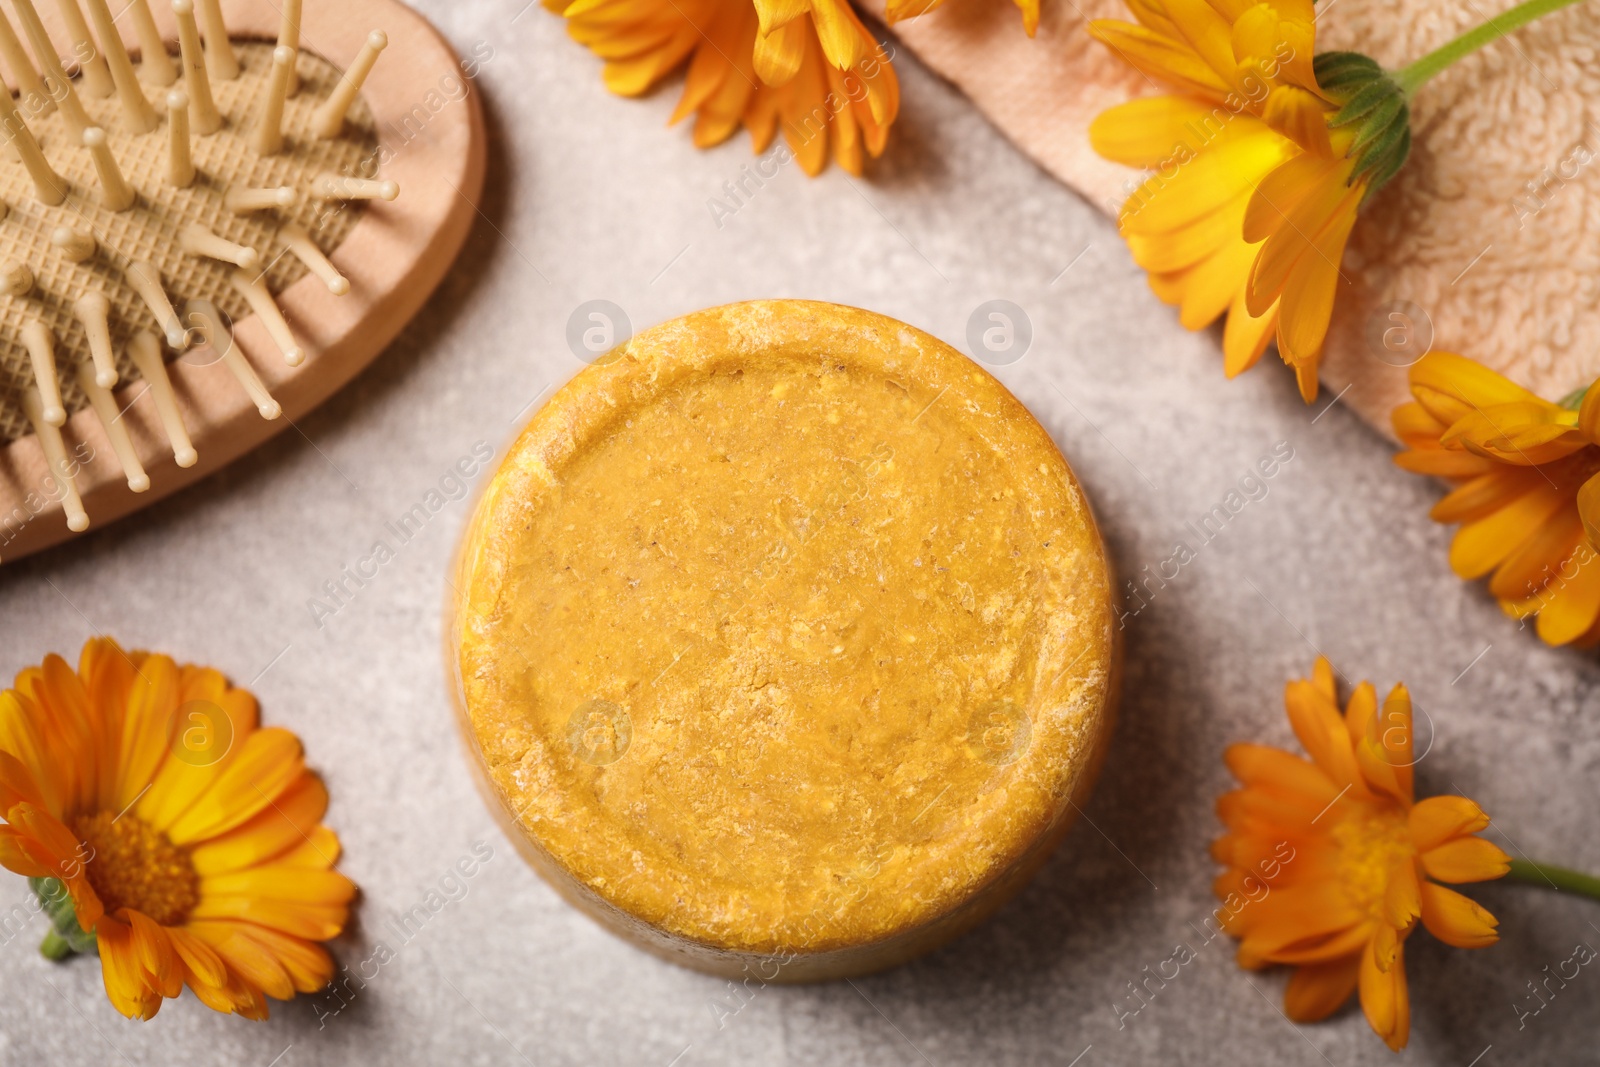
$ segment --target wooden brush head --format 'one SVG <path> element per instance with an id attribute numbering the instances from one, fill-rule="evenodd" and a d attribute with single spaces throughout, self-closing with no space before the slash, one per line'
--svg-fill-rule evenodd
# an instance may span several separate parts
<path id="1" fill-rule="evenodd" d="M 15 0 L 0 33 L 0 60 L 15 91 L 0 148 L 0 346 L 0 558 L 10 559 L 131 509 L 225 463 L 319 401 L 379 352 L 439 280 L 466 235 L 483 176 L 482 118 L 464 65 L 418 16 L 390 0 L 310 5 L 247 0 L 215 10 L 217 0 L 137 0 L 114 25 L 102 0 L 82 0 L 83 26 L 109 31 L 98 38 L 74 33 L 75 0 Z"/>

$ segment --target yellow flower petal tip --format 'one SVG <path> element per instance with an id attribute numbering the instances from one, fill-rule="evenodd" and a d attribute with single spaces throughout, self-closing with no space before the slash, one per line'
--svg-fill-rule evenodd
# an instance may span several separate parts
<path id="1" fill-rule="evenodd" d="M 1455 486 L 1430 512 L 1436 522 L 1459 525 L 1450 549 L 1450 566 L 1463 579 L 1487 578 L 1489 590 L 1507 612 L 1550 644 L 1588 646 L 1600 642 L 1600 562 L 1596 550 L 1600 519 L 1600 423 L 1586 417 L 1600 391 L 1592 388 L 1562 404 L 1545 400 L 1482 365 L 1459 355 L 1428 353 L 1409 370 L 1413 401 L 1396 409 L 1392 422 L 1406 447 L 1395 460 L 1404 469 L 1445 478 Z"/>
<path id="2" fill-rule="evenodd" d="M 284 729 L 259 727 L 255 699 L 211 669 L 177 664 L 167 656 L 124 649 L 106 637 L 85 644 L 76 671 L 56 654 L 22 671 L 0 701 L 0 866 L 30 878 L 53 927 L 41 949 L 52 958 L 97 950 L 107 997 L 128 1018 L 148 1019 L 186 986 L 209 1008 L 254 1019 L 267 1018 L 266 997 L 284 999 L 323 988 L 333 975 L 333 961 L 321 944 L 342 932 L 357 887 L 333 868 L 339 849 L 337 837 L 321 823 L 329 796 L 319 779 L 305 768 L 298 739 Z"/>
<path id="3" fill-rule="evenodd" d="M 1180 321 L 1188 329 L 1203 329 L 1226 314 L 1224 371 L 1231 377 L 1254 365 L 1270 339 L 1293 370 L 1304 402 L 1315 401 L 1320 358 L 1338 294 L 1352 282 L 1341 263 L 1361 203 L 1400 168 L 1409 149 L 1409 113 L 1402 93 L 1385 96 L 1378 89 L 1392 84 L 1373 61 L 1356 53 L 1315 53 L 1315 23 L 1309 3 L 1231 4 L 1169 0 L 1128 0 L 1139 24 L 1098 19 L 1089 32 L 1145 76 L 1169 87 L 1170 95 L 1134 101 L 1103 112 L 1090 128 L 1091 145 L 1101 156 L 1150 172 L 1125 203 L 1119 221 L 1135 261 L 1149 272 L 1158 296 L 1180 309 Z"/>
<path id="4" fill-rule="evenodd" d="M 1501 877 L 1509 867 L 1502 851 L 1478 835 L 1489 823 L 1479 806 L 1460 796 L 1437 796 L 1415 801 L 1410 696 L 1398 685 L 1380 705 L 1372 685 L 1361 683 L 1340 709 L 1331 664 L 1319 657 L 1309 677 L 1286 686 L 1287 715 L 1306 756 L 1259 744 L 1232 744 L 1224 759 L 1242 787 L 1222 797 L 1217 809 L 1226 831 L 1211 850 L 1226 868 L 1215 887 L 1228 912 L 1223 928 L 1238 939 L 1241 966 L 1287 965 L 1295 968 L 1285 994 L 1284 1013 L 1297 1022 L 1313 1022 L 1330 1016 L 1355 993 L 1373 1030 L 1396 1052 L 1408 1043 L 1410 1020 L 1404 944 L 1418 923 L 1452 947 L 1480 948 L 1496 941 L 1496 920 L 1484 908 L 1438 882 L 1469 882 Z"/>
<path id="5" fill-rule="evenodd" d="M 899 86 L 888 55 L 845 0 L 583 0 L 567 5 L 558 1 L 544 5 L 566 20 L 569 34 L 605 62 L 603 82 L 613 92 L 627 97 L 642 95 L 679 70 L 685 70 L 684 88 L 672 122 L 694 115 L 693 144 L 704 149 L 722 143 L 742 126 L 749 132 L 755 152 L 765 152 L 781 128 L 786 144 L 776 159 L 780 165 L 796 159 L 807 175 L 821 174 L 831 158 L 849 173 L 860 174 L 866 156 L 881 156 L 899 107 Z M 727 199 L 710 201 L 717 223 L 743 205 L 749 181 L 773 177 L 763 169 L 762 176 L 748 175 L 728 185 Z M 890 9 L 891 19 L 919 13 L 937 4 L 914 0 L 908 7 Z"/>

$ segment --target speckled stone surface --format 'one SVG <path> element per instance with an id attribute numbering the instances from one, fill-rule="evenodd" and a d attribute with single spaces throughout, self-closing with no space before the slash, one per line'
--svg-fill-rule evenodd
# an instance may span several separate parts
<path id="1" fill-rule="evenodd" d="M 593 60 L 537 5 L 434 2 L 427 8 L 459 50 L 493 49 L 478 79 L 495 142 L 479 226 L 439 296 L 356 384 L 260 452 L 152 511 L 0 572 L 0 673 L 101 632 L 219 667 L 260 695 L 264 721 L 296 729 L 328 782 L 346 870 L 364 889 L 358 924 L 334 949 L 361 981 L 353 998 L 279 1004 L 263 1026 L 212 1015 L 186 996 L 145 1025 L 122 1021 L 104 999 L 94 963 L 49 964 L 33 952 L 43 921 L 21 915 L 23 881 L 0 878 L 0 1064 L 699 1064 L 1136 1064 L 1382 1064 L 1393 1060 L 1353 1009 L 1322 1025 L 1296 1029 L 1277 1012 L 1284 975 L 1239 972 L 1225 943 L 1204 941 L 1223 746 L 1240 737 L 1290 742 L 1280 691 L 1322 649 L 1350 676 L 1409 683 L 1419 706 L 1419 790 L 1466 792 L 1496 817 L 1489 834 L 1512 851 L 1600 871 L 1593 816 L 1600 798 L 1600 673 L 1589 656 L 1545 649 L 1445 568 L 1446 533 L 1424 517 L 1437 489 L 1392 467 L 1389 446 L 1328 397 L 1307 410 L 1276 365 L 1226 383 L 1213 336 L 1187 334 L 1152 296 L 1104 218 L 1018 155 L 954 92 L 901 55 L 905 105 L 886 159 L 860 182 L 835 171 L 814 182 L 787 166 L 749 180 L 746 143 L 698 154 L 668 119 L 673 93 L 636 104 L 606 95 Z M 465 490 L 539 397 L 584 365 L 568 348 L 568 321 L 585 301 L 610 300 L 639 328 L 709 304 L 775 295 L 847 302 L 897 317 L 969 351 L 968 320 L 984 301 L 1008 299 L 1026 312 L 1032 338 L 1025 354 L 995 371 L 1060 443 L 1090 495 L 1122 574 L 1155 573 L 1183 541 L 1195 557 L 1129 609 L 1124 703 L 1104 774 L 1083 817 L 1037 879 L 990 922 L 925 959 L 854 983 L 744 990 L 658 960 L 618 940 L 563 903 L 500 837 L 469 776 L 449 705 L 439 645 L 446 567 L 466 514 Z M 1600 906 L 1524 887 L 1488 885 L 1472 892 L 1501 919 L 1502 943 L 1477 953 L 1446 949 L 1419 932 L 1408 947 L 1415 1027 L 1408 1062 L 1459 1066 L 1591 1062 L 1600 977 L 1587 967 L 1538 1012 L 1526 986 L 1600 938 Z M 1135 1015 L 1127 986 L 1172 956 L 1182 941 L 1196 956 Z M 384 540 L 392 550 L 337 602 L 325 590 Z M 1245 502 L 1209 541 L 1194 529 L 1232 491 Z M 1265 478 L 1256 465 L 1275 451 L 1292 455 Z M 745 180 L 736 206 L 723 185 Z"/>

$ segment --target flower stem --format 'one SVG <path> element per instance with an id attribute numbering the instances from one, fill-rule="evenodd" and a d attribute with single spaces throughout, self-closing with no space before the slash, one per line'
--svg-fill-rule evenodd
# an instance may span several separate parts
<path id="1" fill-rule="evenodd" d="M 1526 0 L 1518 5 L 1478 26 L 1396 72 L 1395 80 L 1408 97 L 1424 83 L 1462 57 L 1535 20 L 1578 1 L 1576 0 Z"/>
<path id="2" fill-rule="evenodd" d="M 61 961 L 74 954 L 74 950 L 67 940 L 53 929 L 46 933 L 39 947 L 39 951 L 44 957 L 53 961 Z"/>
<path id="3" fill-rule="evenodd" d="M 1560 891 L 1581 894 L 1600 901 L 1600 878 L 1557 866 L 1516 859 L 1512 859 L 1507 878 L 1529 884 L 1550 887 Z"/>

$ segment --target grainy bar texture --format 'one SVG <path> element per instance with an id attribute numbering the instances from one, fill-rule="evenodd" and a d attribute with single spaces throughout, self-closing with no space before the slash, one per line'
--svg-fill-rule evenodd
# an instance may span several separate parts
<path id="1" fill-rule="evenodd" d="M 1114 671 L 1113 617 L 1105 552 L 1085 499 L 1058 449 L 1029 413 L 982 368 L 935 339 L 884 317 L 834 305 L 776 300 L 703 311 L 650 330 L 579 375 L 532 418 L 489 486 L 463 548 L 459 653 L 468 723 L 495 795 L 530 838 L 542 868 L 638 934 L 714 967 L 729 953 L 796 956 L 783 977 L 805 978 L 887 964 L 962 928 L 1030 872 L 1067 824 L 1068 797 L 1083 789 L 1107 725 Z"/>

